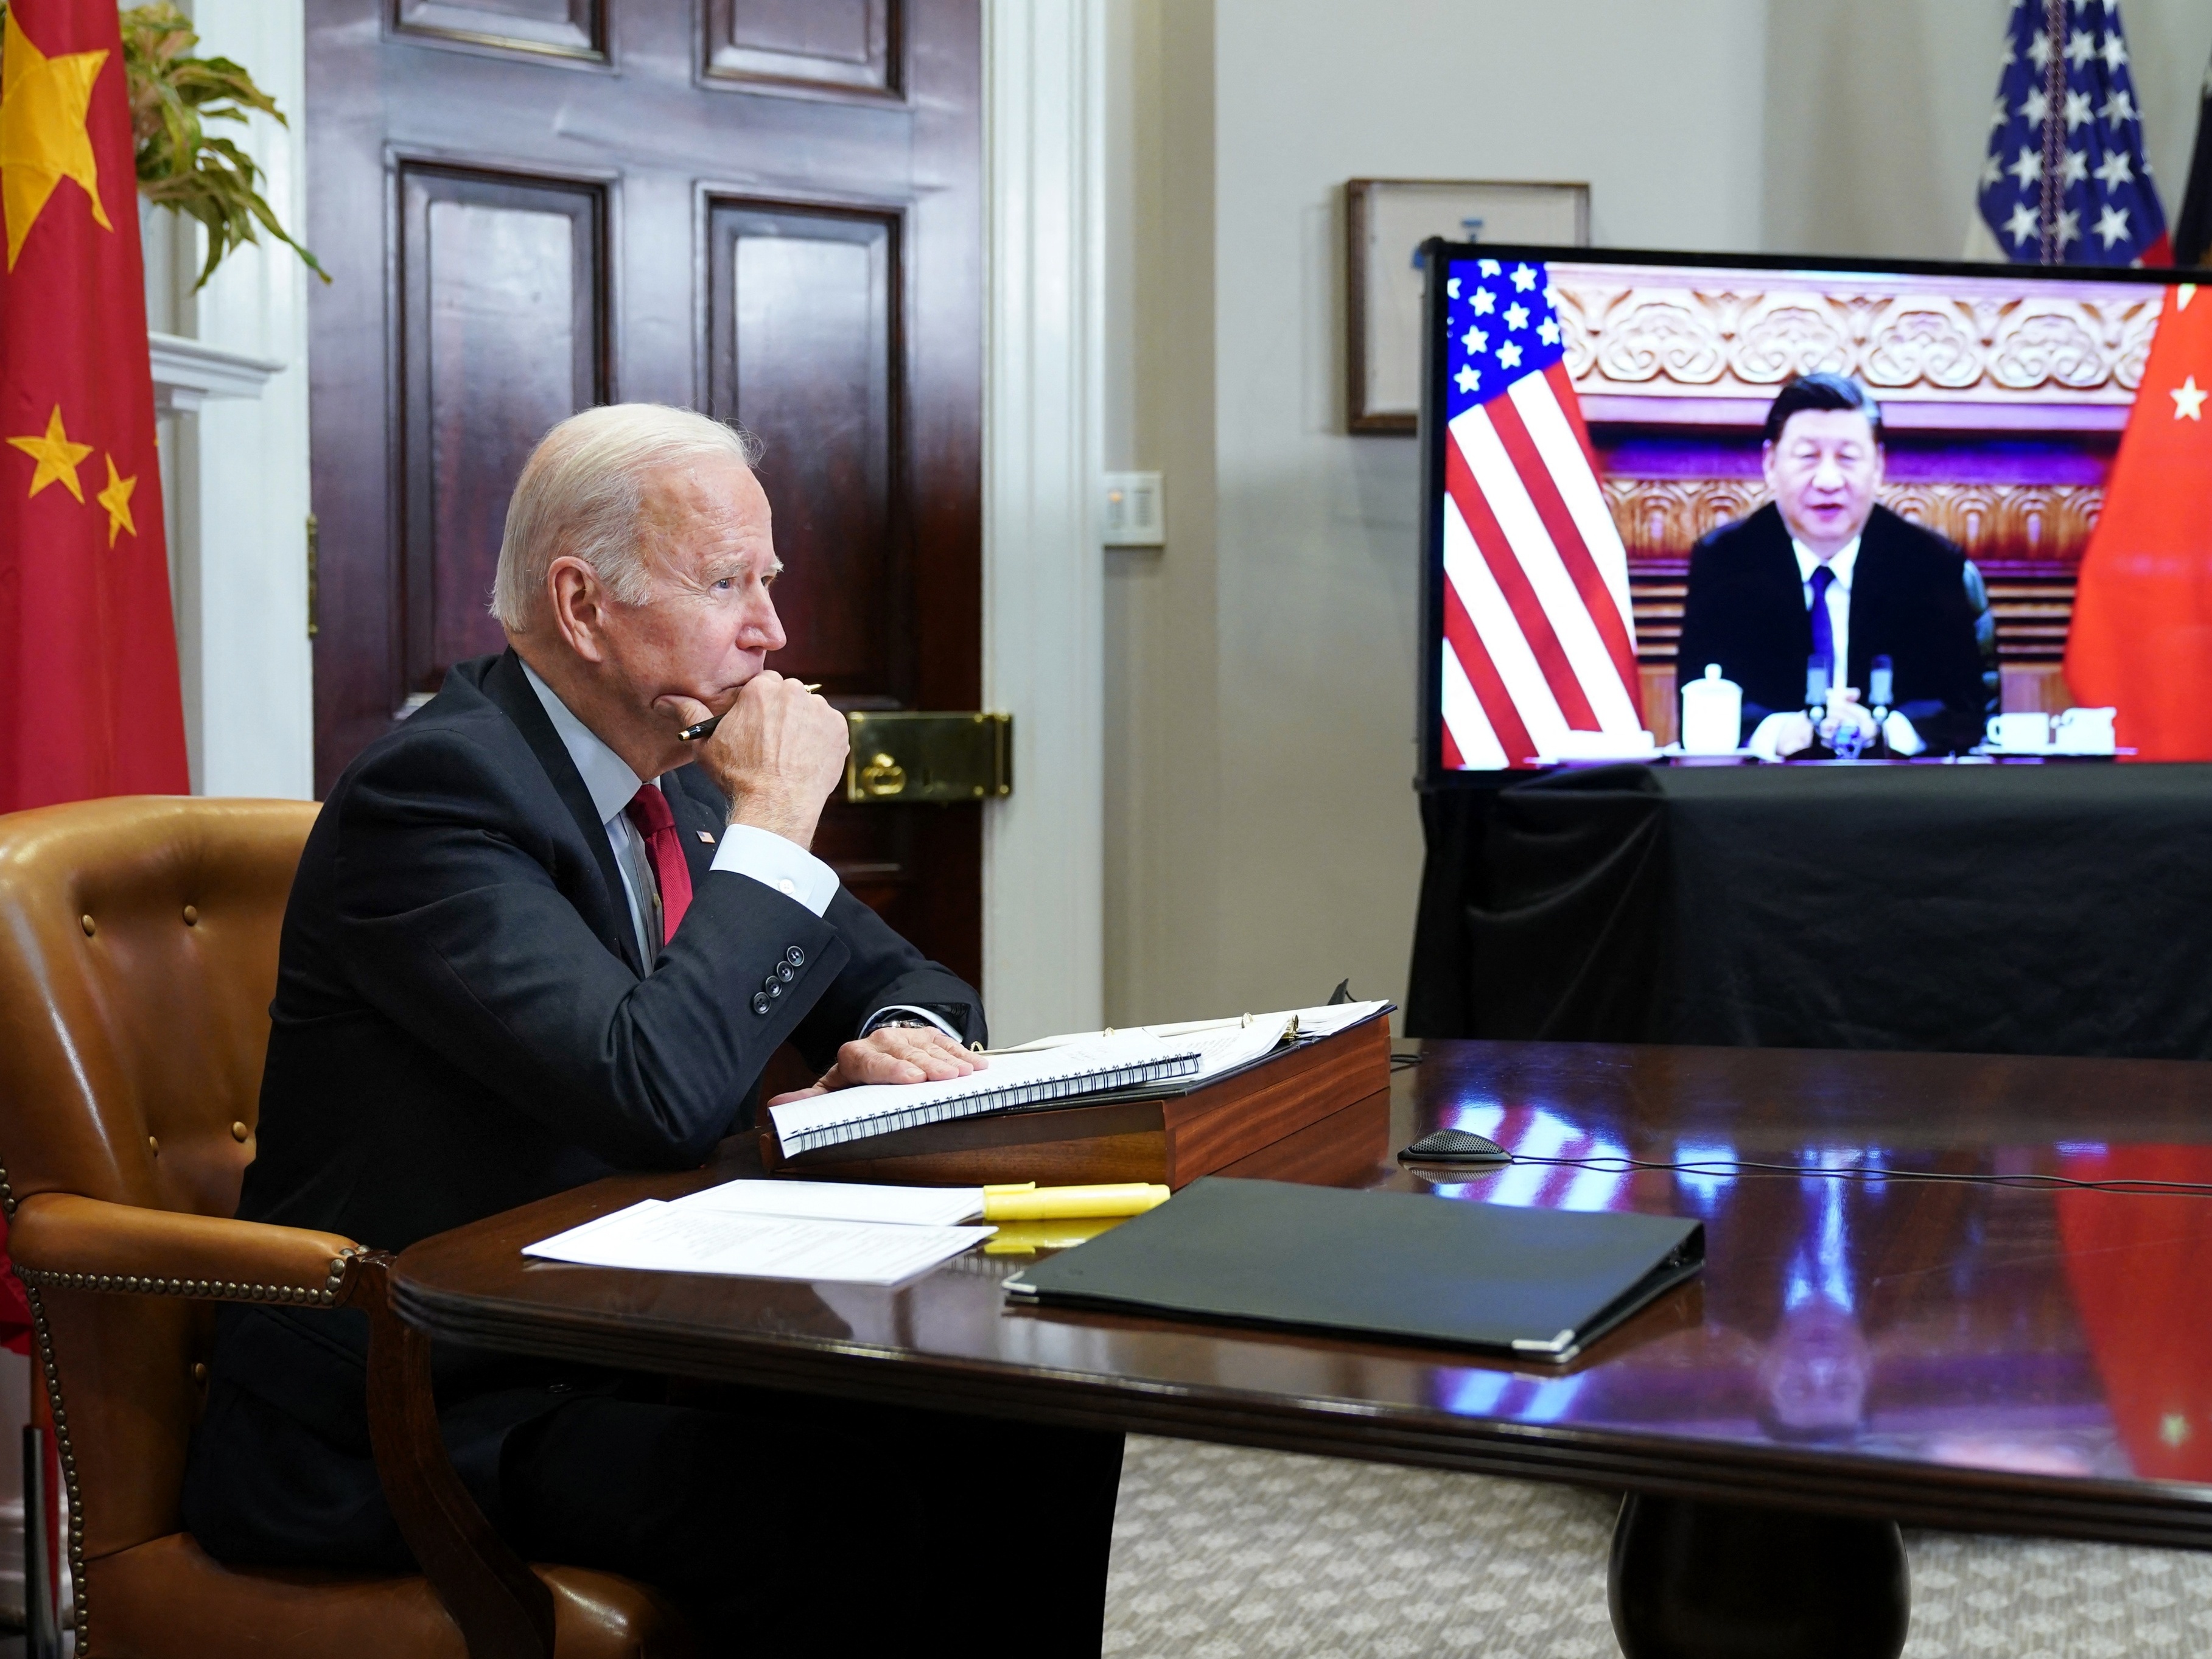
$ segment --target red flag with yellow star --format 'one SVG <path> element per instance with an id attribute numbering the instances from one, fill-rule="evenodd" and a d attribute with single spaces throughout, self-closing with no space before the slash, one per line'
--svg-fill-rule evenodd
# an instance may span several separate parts
<path id="1" fill-rule="evenodd" d="M 2117 708 L 2117 740 L 2146 760 L 2212 760 L 2212 516 L 2206 508 L 2206 483 L 2212 467 L 2212 294 L 2183 284 L 2168 290 L 2140 386 L 2107 484 L 2105 504 L 2081 564 L 2065 661 L 2066 681 L 2077 703 Z"/>
<path id="2" fill-rule="evenodd" d="M 0 217 L 4 217 L 5 267 L 0 273 L 0 811 L 112 793 L 185 792 L 189 788 L 158 469 L 132 142 L 116 0 L 9 0 L 0 43 Z"/>

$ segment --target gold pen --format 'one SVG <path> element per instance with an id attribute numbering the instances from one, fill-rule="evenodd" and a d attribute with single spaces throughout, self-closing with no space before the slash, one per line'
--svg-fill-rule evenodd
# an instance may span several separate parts
<path id="1" fill-rule="evenodd" d="M 711 734 L 720 723 L 722 716 L 715 715 L 702 722 L 680 729 L 678 734 L 679 740 L 689 742 L 702 739 Z M 803 690 L 811 694 L 819 693 L 821 683 L 802 683 Z"/>

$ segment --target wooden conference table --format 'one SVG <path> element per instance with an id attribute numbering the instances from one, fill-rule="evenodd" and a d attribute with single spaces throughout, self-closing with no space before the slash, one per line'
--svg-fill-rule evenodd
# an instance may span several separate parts
<path id="1" fill-rule="evenodd" d="M 748 1172 L 744 1155 L 692 1176 L 613 1178 L 415 1245 L 392 1267 L 392 1306 L 422 1333 L 518 1352 L 830 1395 L 1609 1488 L 1632 1495 L 1615 1539 L 1610 1594 L 1628 1653 L 1896 1653 L 1908 1595 L 1896 1524 L 2212 1548 L 2212 1194 L 1905 1180 L 1870 1172 L 2212 1183 L 2212 1065 L 2178 1062 L 1437 1041 L 1357 1131 L 1306 1150 L 1304 1178 L 1492 1201 L 1698 1215 L 1708 1226 L 1707 1271 L 1563 1368 L 1374 1342 L 1008 1306 L 999 1285 L 1025 1258 L 970 1253 L 898 1289 L 662 1275 L 525 1261 L 520 1246 L 617 1206 Z M 1472 1175 L 1402 1168 L 1395 1151 L 1434 1127 L 1470 1127 L 1526 1156 L 1586 1160 Z"/>

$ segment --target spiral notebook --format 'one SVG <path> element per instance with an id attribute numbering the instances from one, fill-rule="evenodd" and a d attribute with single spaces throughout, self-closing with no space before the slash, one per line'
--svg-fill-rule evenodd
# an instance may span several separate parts
<path id="1" fill-rule="evenodd" d="M 1039 1051 L 994 1054 L 986 1069 L 959 1079 L 924 1084 L 861 1085 L 769 1109 L 785 1158 L 897 1130 L 1172 1079 L 1201 1077 L 1251 1062 L 1291 1037 L 1291 1015 L 1257 1016 L 1248 1024 L 1164 1036 L 1144 1030 L 1091 1034 Z"/>

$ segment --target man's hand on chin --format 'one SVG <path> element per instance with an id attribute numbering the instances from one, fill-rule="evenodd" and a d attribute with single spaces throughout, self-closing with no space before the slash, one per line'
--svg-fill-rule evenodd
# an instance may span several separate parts
<path id="1" fill-rule="evenodd" d="M 745 684 L 712 733 L 696 744 L 695 758 L 731 802 L 729 822 L 767 830 L 805 848 L 809 847 L 824 801 L 842 779 L 850 741 L 844 716 L 801 683 L 765 670 Z M 685 726 L 706 720 L 712 711 L 686 696 L 667 696 L 659 700 Z"/>
<path id="2" fill-rule="evenodd" d="M 987 1068 L 985 1057 L 962 1048 L 955 1040 L 935 1030 L 910 1027 L 885 1027 L 842 1046 L 836 1063 L 812 1087 L 781 1095 L 767 1103 L 772 1106 L 812 1098 L 841 1088 L 866 1084 L 907 1084 L 945 1080 Z"/>

